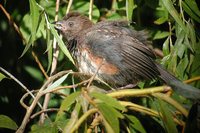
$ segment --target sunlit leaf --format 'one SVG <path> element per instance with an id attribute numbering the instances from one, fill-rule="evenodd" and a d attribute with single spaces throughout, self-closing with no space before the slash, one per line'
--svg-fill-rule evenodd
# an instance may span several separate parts
<path id="1" fill-rule="evenodd" d="M 98 108 L 108 123 L 112 128 L 113 129 L 115 133 L 119 133 L 119 122 L 118 118 L 122 116 L 119 115 L 121 115 L 118 111 L 104 103 L 99 103 L 98 106 Z"/>
<path id="2" fill-rule="evenodd" d="M 183 1 L 182 0 L 183 9 L 185 10 L 187 14 L 191 16 L 191 18 L 192 18 L 198 22 L 200 23 L 200 17 L 199 17 L 194 13 L 193 12 L 190 8 L 191 7 L 187 7 L 189 6 Z"/>
<path id="3" fill-rule="evenodd" d="M 165 56 L 169 54 L 170 50 L 169 49 L 169 41 L 170 37 L 168 37 L 163 44 L 163 50 L 162 48 L 163 52 L 163 53 Z"/>
<path id="4" fill-rule="evenodd" d="M 12 119 L 7 116 L 3 115 L 0 115 L 0 128 L 7 128 L 13 130 L 17 130 L 18 126 L 17 125 Z"/>
<path id="5" fill-rule="evenodd" d="M 61 105 L 60 108 L 60 109 L 57 115 L 56 120 L 61 119 L 59 118 L 63 116 L 63 112 L 68 109 L 69 105 L 70 107 L 72 103 L 73 104 L 78 96 L 82 93 L 80 92 L 75 92 L 73 93 L 68 96 L 63 100 Z"/>
<path id="6" fill-rule="evenodd" d="M 82 13 L 88 16 L 89 9 L 90 3 L 85 1 L 77 1 L 79 2 L 74 2 L 73 7 L 72 5 L 72 10 L 74 10 Z M 98 18 L 99 20 L 100 13 L 98 9 L 95 5 L 93 5 L 92 16 L 92 20 L 93 22 L 97 22 Z"/>
<path id="7" fill-rule="evenodd" d="M 57 129 L 56 125 L 55 125 L 51 123 L 52 124 L 48 123 L 50 124 L 40 125 L 38 125 L 36 124 L 31 127 L 31 129 L 30 133 L 58 133 L 58 129 Z"/>
<path id="8" fill-rule="evenodd" d="M 36 32 L 38 27 L 39 21 L 39 9 L 35 0 L 29 0 L 30 6 L 30 14 L 32 27 L 31 32 L 32 37 L 31 38 L 31 42 L 32 44 L 34 40 L 35 42 Z"/>
<path id="9" fill-rule="evenodd" d="M 53 51 L 52 42 L 53 42 L 50 38 L 50 32 L 47 28 L 46 32 L 48 33 L 46 33 L 47 47 L 46 51 L 48 54 L 48 62 L 47 73 L 49 71 L 52 63 L 53 57 Z"/>
<path id="10" fill-rule="evenodd" d="M 163 31 L 157 31 L 153 38 L 154 40 L 158 39 L 162 39 L 167 37 L 171 34 L 169 32 Z"/>
<path id="11" fill-rule="evenodd" d="M 134 3 L 134 0 L 126 0 L 126 11 L 127 19 L 128 21 L 132 21 L 133 10 L 137 7 Z"/>
<path id="12" fill-rule="evenodd" d="M 185 0 L 185 2 L 190 8 L 194 13 L 200 17 L 200 11 L 198 7 L 198 5 L 195 0 Z M 183 2 L 183 1 L 182 0 L 182 2 Z"/>
<path id="13" fill-rule="evenodd" d="M 29 0 L 30 8 L 30 18 L 31 22 L 30 20 L 31 26 L 31 35 L 29 39 L 27 39 L 28 41 L 25 47 L 25 48 L 22 53 L 21 57 L 25 54 L 30 47 L 36 39 L 36 35 L 39 24 L 39 15 L 40 17 L 39 13 L 39 9 L 36 1 L 34 0 Z"/>
<path id="14" fill-rule="evenodd" d="M 4 74 L 0 73 L 0 81 L 5 78 L 7 78 Z"/>
<path id="15" fill-rule="evenodd" d="M 71 117 L 66 125 L 65 124 L 64 131 L 62 132 L 67 133 L 71 133 L 71 131 L 74 126 L 74 123 L 75 125 L 78 119 L 79 115 L 79 114 L 81 110 L 81 106 L 79 102 L 77 102 L 74 109 L 71 114 Z"/>
<path id="16" fill-rule="evenodd" d="M 169 19 L 165 17 L 161 17 L 154 21 L 155 24 L 160 25 L 164 23 Z"/>
<path id="17" fill-rule="evenodd" d="M 46 89 L 46 90 L 50 90 L 57 87 L 61 85 L 68 76 L 70 73 L 67 73 L 67 74 L 63 76 L 57 80 Z"/>
<path id="18" fill-rule="evenodd" d="M 170 0 L 162 0 L 163 4 L 171 15 L 175 20 L 181 27 L 186 33 L 187 29 L 183 22 L 179 16 L 178 12 L 176 10 L 173 5 L 172 1 Z"/>
<path id="19" fill-rule="evenodd" d="M 131 126 L 135 129 L 141 133 L 146 133 L 145 129 L 144 128 L 140 122 L 135 116 L 131 115 L 126 115 L 126 116 L 130 122 L 130 126 Z"/>
<path id="20" fill-rule="evenodd" d="M 186 53 L 184 57 L 184 58 L 180 60 L 179 64 L 177 66 L 177 72 L 179 76 L 183 81 L 184 79 L 184 75 L 187 67 L 189 63 L 188 57 Z"/>
<path id="21" fill-rule="evenodd" d="M 53 24 L 49 24 L 52 35 L 53 34 L 57 41 L 59 46 L 63 53 L 67 56 L 70 61 L 74 64 L 74 61 L 71 55 L 66 46 L 62 40 L 59 36 L 56 30 L 55 29 Z"/>
<path id="22" fill-rule="evenodd" d="M 159 100 L 160 110 L 162 114 L 162 117 L 161 117 L 165 127 L 166 127 L 167 132 L 170 133 L 178 133 L 177 129 L 176 128 L 175 122 L 173 121 L 173 117 L 170 111 L 169 110 L 168 106 L 165 104 L 167 103 L 165 103 L 161 100 Z"/>
<path id="23" fill-rule="evenodd" d="M 120 104 L 117 100 L 109 96 L 108 96 L 105 94 L 95 92 L 91 92 L 93 93 L 90 93 L 90 95 L 96 98 L 102 100 L 105 104 L 109 104 L 108 105 L 120 110 L 124 111 L 125 109 L 125 107 Z"/>

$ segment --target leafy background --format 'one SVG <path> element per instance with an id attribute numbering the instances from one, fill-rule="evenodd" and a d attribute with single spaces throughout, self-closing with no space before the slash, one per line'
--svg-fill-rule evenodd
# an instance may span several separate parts
<path id="1" fill-rule="evenodd" d="M 5 0 L 1 2 L 0 27 L 0 66 L 13 75 L 30 90 L 37 90 L 44 84 L 48 76 L 56 73 L 62 70 L 67 70 L 72 69 L 76 71 L 73 65 L 72 60 L 64 44 L 53 27 L 52 22 L 54 22 L 57 14 L 60 20 L 65 15 L 68 8 L 69 1 L 60 1 L 59 6 L 59 11 L 56 13 L 56 1 L 32 0 L 20 2 L 18 1 L 7 1 Z M 199 4 L 197 0 L 156 0 L 152 1 L 146 0 L 94 0 L 92 16 L 91 17 L 93 22 L 104 20 L 117 20 L 121 19 L 128 20 L 135 29 L 140 30 L 144 29 L 148 32 L 153 43 L 150 47 L 158 54 L 158 61 L 181 80 L 193 79 L 190 83 L 196 87 L 200 88 L 199 76 L 200 72 L 200 43 L 199 39 L 200 29 L 200 15 Z M 137 98 L 132 97 L 116 100 L 100 93 L 92 92 L 84 96 L 82 90 L 81 86 L 76 88 L 76 92 L 72 89 L 66 89 L 59 92 L 66 95 L 56 94 L 52 94 L 48 108 L 60 108 L 59 112 L 53 111 L 48 113 L 49 117 L 42 125 L 38 126 L 39 117 L 36 117 L 30 121 L 26 127 L 26 131 L 37 132 L 52 132 L 77 130 L 73 126 L 80 122 L 80 117 L 88 114 L 81 123 L 79 132 L 94 130 L 92 131 L 122 132 L 181 132 L 186 118 L 184 115 L 176 114 L 177 109 L 174 103 L 168 103 L 157 95 Z M 1 72 L 9 78 L 3 78 L 2 74 L 0 79 L 3 79 L 0 83 L 0 114 L 4 114 L 0 118 L 0 126 L 5 128 L 0 130 L 3 132 L 12 132 L 18 128 L 25 116 L 26 110 L 19 104 L 20 98 L 27 92 L 8 76 Z M 88 16 L 91 1 L 79 0 L 73 0 L 70 10 L 81 12 Z M 46 88 L 50 90 L 59 86 L 69 85 L 75 82 L 80 82 L 80 80 L 75 78 L 73 82 L 73 74 L 68 73 L 57 80 L 54 85 Z M 52 46 L 54 38 L 57 40 L 60 51 L 59 55 L 56 60 L 56 69 L 52 72 L 55 63 L 52 58 L 54 50 Z M 188 110 L 192 105 L 190 101 L 177 95 L 171 96 Z M 96 111 L 101 115 L 95 117 L 98 122 L 94 126 L 91 124 Z M 34 103 L 30 96 L 25 101 L 26 105 Z M 35 113 L 40 110 L 38 106 L 33 109 Z M 82 101 L 86 101 L 90 105 L 84 105 Z M 39 99 L 43 102 L 44 95 Z M 155 112 L 161 112 L 162 117 Z M 14 29 L 14 22 L 18 26 Z M 150 87 L 159 85 L 155 83 Z M 73 117 L 74 112 L 79 113 Z M 10 116 L 11 120 L 5 116 Z M 93 99 L 87 99 L 88 96 Z M 134 105 L 140 105 L 140 108 Z M 143 110 L 137 110 L 143 107 Z M 42 71 L 40 64 L 44 70 Z"/>

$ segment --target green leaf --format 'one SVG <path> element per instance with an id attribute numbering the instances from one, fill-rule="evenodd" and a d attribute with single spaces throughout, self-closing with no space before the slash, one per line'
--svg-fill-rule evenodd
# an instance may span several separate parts
<path id="1" fill-rule="evenodd" d="M 116 99 L 106 95 L 106 94 L 99 93 L 95 92 L 91 92 L 93 93 L 90 93 L 90 95 L 98 99 L 99 99 L 106 104 L 120 110 L 124 111 L 125 109 L 125 107 L 120 104 Z"/>
<path id="2" fill-rule="evenodd" d="M 31 127 L 31 132 L 29 133 L 58 133 L 58 130 L 55 124 L 51 123 L 47 123 L 49 124 L 42 125 L 38 125 L 36 124 Z"/>
<path id="3" fill-rule="evenodd" d="M 14 122 L 16 121 L 14 121 L 10 118 L 9 117 L 4 115 L 0 115 L 0 128 L 7 128 L 13 130 L 17 130 L 18 127 L 16 123 Z"/>
<path id="4" fill-rule="evenodd" d="M 57 80 L 46 89 L 46 90 L 50 90 L 57 87 L 63 83 L 66 78 L 67 78 L 70 73 L 67 73 L 67 74 L 63 76 Z"/>
<path id="5" fill-rule="evenodd" d="M 106 105 L 108 104 L 102 103 L 98 103 L 98 104 L 97 106 L 100 111 L 110 126 L 115 133 L 119 133 L 119 122 L 118 118 L 122 116 L 119 112 L 110 106 Z"/>
<path id="6" fill-rule="evenodd" d="M 164 126 L 165 126 L 168 133 L 178 133 L 177 129 L 176 128 L 175 122 L 173 121 L 173 117 L 169 110 L 168 105 L 165 104 L 167 103 L 165 103 L 161 100 L 159 100 L 160 110 L 162 114 L 162 117 L 161 118 L 164 124 Z"/>
<path id="7" fill-rule="evenodd" d="M 66 46 L 62 40 L 59 36 L 56 30 L 55 29 L 53 24 L 49 24 L 52 35 L 53 34 L 57 41 L 59 46 L 62 51 L 68 58 L 73 64 L 75 64 L 73 59 L 70 53 L 66 47 Z"/>
<path id="8" fill-rule="evenodd" d="M 181 58 L 182 58 L 186 49 L 186 46 L 183 44 L 179 44 L 176 48 L 178 57 Z"/>
<path id="9" fill-rule="evenodd" d="M 64 131 L 62 132 L 67 133 L 72 133 L 72 131 L 71 131 L 74 126 L 74 123 L 75 125 L 78 120 L 79 115 L 81 110 L 81 106 L 79 102 L 77 102 L 73 111 L 71 114 L 71 117 L 66 125 L 65 124 Z"/>
<path id="10" fill-rule="evenodd" d="M 104 116 L 102 116 L 103 122 L 104 125 L 107 132 L 108 133 L 115 133 L 114 129 L 113 129 L 106 119 L 105 120 Z"/>
<path id="11" fill-rule="evenodd" d="M 153 38 L 154 40 L 158 39 L 162 39 L 167 37 L 171 34 L 169 32 L 163 31 L 157 31 Z"/>
<path id="12" fill-rule="evenodd" d="M 80 92 L 76 92 L 72 93 L 72 94 L 68 96 L 63 100 L 58 113 L 57 112 L 56 121 L 60 119 L 63 115 L 63 112 L 68 109 L 68 107 L 72 105 L 75 101 L 77 97 L 82 93 Z"/>
<path id="13" fill-rule="evenodd" d="M 50 30 L 48 29 L 45 31 L 47 32 L 46 35 L 47 44 L 47 48 L 45 52 L 47 52 L 48 56 L 48 63 L 47 72 L 50 70 L 53 58 L 53 49 L 52 44 L 53 42 L 50 37 L 51 33 L 50 35 Z"/>
<path id="14" fill-rule="evenodd" d="M 164 23 L 168 20 L 168 18 L 164 16 L 165 17 L 161 17 L 154 21 L 155 24 L 160 25 Z"/>
<path id="15" fill-rule="evenodd" d="M 130 122 L 130 126 L 132 127 L 141 133 L 146 133 L 145 129 L 144 128 L 140 122 L 137 118 L 138 117 L 136 117 L 132 115 L 125 115 L 128 119 Z"/>
<path id="16" fill-rule="evenodd" d="M 31 36 L 32 34 L 31 39 L 31 43 L 33 43 L 34 42 L 36 37 L 36 33 L 39 23 L 39 9 L 37 5 L 37 2 L 34 0 L 29 0 L 30 6 L 30 14 L 32 27 L 31 32 Z"/>
<path id="17" fill-rule="evenodd" d="M 191 9 L 184 1 L 182 1 L 182 5 L 184 10 L 185 10 L 187 14 L 191 16 L 191 18 L 192 18 L 198 22 L 200 23 L 200 19 Z"/>
<path id="18" fill-rule="evenodd" d="M 183 22 L 179 16 L 178 12 L 176 10 L 173 5 L 172 1 L 170 0 L 162 0 L 162 2 L 165 7 L 171 15 L 175 20 L 181 27 L 186 33 L 187 31 L 187 29 Z"/>
<path id="19" fill-rule="evenodd" d="M 184 80 L 184 75 L 186 70 L 189 63 L 188 57 L 186 53 L 184 57 L 184 58 L 180 60 L 179 64 L 177 66 L 177 73 L 179 77 L 183 80 Z"/>
<path id="20" fill-rule="evenodd" d="M 5 78 L 7 78 L 4 74 L 0 73 L 0 81 Z"/>
<path id="21" fill-rule="evenodd" d="M 190 51 L 191 49 L 193 53 L 194 51 L 193 52 L 194 48 L 194 47 L 198 45 L 199 46 L 197 43 L 197 38 L 195 32 L 194 26 L 190 23 L 188 21 L 187 26 L 189 30 L 189 33 L 188 38 L 192 39 L 191 40 L 190 47 L 191 45 Z M 195 52 L 197 52 L 196 50 Z"/>
<path id="22" fill-rule="evenodd" d="M 85 1 L 80 1 L 80 0 L 76 2 L 75 1 L 71 9 L 77 11 L 81 13 L 83 13 L 83 14 L 88 16 L 89 8 L 90 7 L 90 3 Z M 100 14 L 100 13 L 98 9 L 95 5 L 93 5 L 92 16 L 92 20 L 93 22 L 97 22 L 99 18 Z"/>
<path id="23" fill-rule="evenodd" d="M 200 17 L 200 11 L 197 4 L 195 0 L 185 0 L 186 3 L 194 13 Z M 182 2 L 183 2 L 183 1 L 182 0 Z"/>
<path id="24" fill-rule="evenodd" d="M 24 68 L 30 75 L 31 76 L 35 79 L 39 81 L 42 81 L 43 80 L 43 76 L 40 70 L 39 70 L 35 67 L 29 66 L 25 66 Z"/>
<path id="25" fill-rule="evenodd" d="M 37 30 L 39 26 L 39 16 L 40 18 L 39 11 L 39 7 L 37 6 L 37 2 L 34 0 L 29 0 L 30 8 L 30 18 L 31 22 L 30 20 L 31 26 L 31 35 L 29 39 L 27 40 L 29 40 L 26 45 L 24 50 L 23 51 L 21 56 L 19 57 L 22 57 L 27 51 L 34 42 L 36 40 L 36 36 Z"/>
<path id="26" fill-rule="evenodd" d="M 163 44 L 163 49 L 162 47 L 163 53 L 165 56 L 169 54 L 170 51 L 169 46 L 170 48 L 169 43 L 169 41 L 170 37 L 168 37 Z"/>
<path id="27" fill-rule="evenodd" d="M 126 0 L 126 11 L 127 19 L 128 21 L 132 21 L 133 10 L 137 7 L 134 3 L 134 0 Z"/>

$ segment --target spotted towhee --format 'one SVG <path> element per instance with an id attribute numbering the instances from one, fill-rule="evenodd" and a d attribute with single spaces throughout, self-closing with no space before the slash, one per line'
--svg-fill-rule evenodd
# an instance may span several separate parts
<path id="1" fill-rule="evenodd" d="M 116 87 L 125 86 L 129 84 L 136 84 L 140 81 L 147 80 L 152 80 L 158 78 L 162 80 L 176 91 L 187 98 L 196 99 L 200 99 L 200 90 L 188 85 L 184 84 L 164 69 L 158 64 L 154 61 L 155 57 L 154 53 L 145 45 L 146 39 L 142 32 L 139 32 L 128 28 L 128 23 L 124 21 L 104 21 L 94 24 L 86 17 L 76 12 L 71 12 L 66 15 L 62 20 L 55 23 L 55 28 L 63 35 L 64 39 L 68 42 L 67 46 L 69 50 L 72 54 L 76 61 L 77 66 L 79 71 L 87 74 L 92 75 L 96 74 L 97 77 Z"/>

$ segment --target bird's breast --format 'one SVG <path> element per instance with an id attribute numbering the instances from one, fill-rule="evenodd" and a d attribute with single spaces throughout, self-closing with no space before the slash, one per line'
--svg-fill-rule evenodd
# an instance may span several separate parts
<path id="1" fill-rule="evenodd" d="M 119 71 L 119 69 L 114 65 L 106 61 L 106 59 L 102 57 L 96 56 L 95 53 L 91 52 L 92 51 L 87 48 L 79 48 L 75 54 L 76 55 L 74 55 L 77 61 L 77 65 L 80 72 L 91 75 L 97 74 L 97 77 L 98 75 L 100 79 L 101 74 L 114 75 L 118 73 Z"/>

